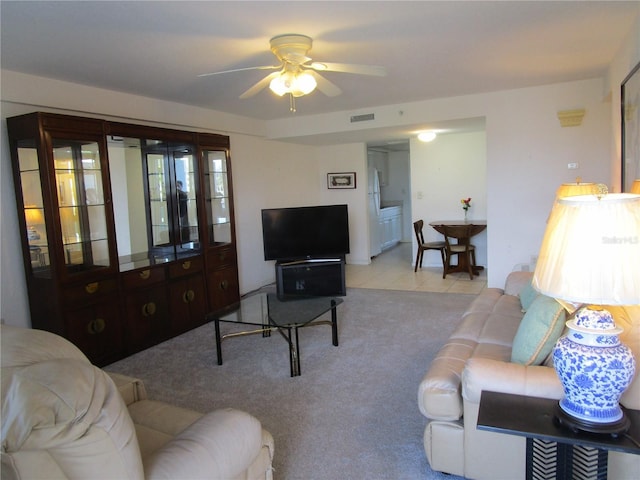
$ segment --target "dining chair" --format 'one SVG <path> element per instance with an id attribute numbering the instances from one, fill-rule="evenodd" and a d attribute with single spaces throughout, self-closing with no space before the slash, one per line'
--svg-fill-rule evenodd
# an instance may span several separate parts
<path id="1" fill-rule="evenodd" d="M 475 250 L 475 246 L 470 243 L 472 225 L 445 225 L 442 230 L 445 238 L 445 259 L 443 273 L 443 280 L 448 273 L 467 270 L 471 279 L 474 279 L 476 263 Z M 451 266 L 451 256 L 458 255 L 458 265 Z M 452 242 L 455 238 L 456 242 Z"/>
<path id="2" fill-rule="evenodd" d="M 445 262 L 445 241 L 424 242 L 423 230 L 424 222 L 423 220 L 419 220 L 413 223 L 415 233 L 418 247 L 414 271 L 417 272 L 418 264 L 422 269 L 422 263 L 424 251 L 429 250 L 436 250 L 440 251 L 441 256 L 444 268 Z"/>

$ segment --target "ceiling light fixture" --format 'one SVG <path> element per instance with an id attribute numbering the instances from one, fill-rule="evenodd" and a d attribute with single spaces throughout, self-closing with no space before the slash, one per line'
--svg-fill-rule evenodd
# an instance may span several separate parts
<path id="1" fill-rule="evenodd" d="M 283 71 L 280 75 L 271 80 L 269 89 L 280 97 L 288 93 L 296 97 L 306 95 L 314 91 L 317 85 L 315 78 L 310 73 L 302 71 L 297 72 L 287 71 Z"/>
<path id="2" fill-rule="evenodd" d="M 300 66 L 294 65 L 286 64 L 281 73 L 273 78 L 270 82 L 269 87 L 272 92 L 281 97 L 286 94 L 290 94 L 290 112 L 296 112 L 295 97 L 300 97 L 308 94 L 314 91 L 317 85 L 317 81 L 312 74 L 301 69 Z"/>
<path id="3" fill-rule="evenodd" d="M 423 142 L 429 142 L 433 141 L 436 137 L 436 133 L 433 131 L 425 131 L 419 133 L 417 139 Z"/>

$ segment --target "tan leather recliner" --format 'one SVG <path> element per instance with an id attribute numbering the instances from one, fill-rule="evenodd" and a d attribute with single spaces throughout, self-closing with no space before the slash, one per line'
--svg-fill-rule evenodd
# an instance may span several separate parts
<path id="1" fill-rule="evenodd" d="M 3 480 L 23 478 L 76 479 L 208 478 L 213 479 L 272 479 L 273 439 L 256 418 L 246 413 L 232 409 L 224 409 L 205 414 L 147 399 L 142 381 L 120 375 L 110 375 L 95 366 L 70 342 L 54 334 L 38 330 L 1 326 L 1 390 L 2 395 L 1 474 Z"/>

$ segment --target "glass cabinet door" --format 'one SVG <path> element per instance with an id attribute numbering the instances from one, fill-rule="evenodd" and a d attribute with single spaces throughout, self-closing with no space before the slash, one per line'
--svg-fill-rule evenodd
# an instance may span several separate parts
<path id="1" fill-rule="evenodd" d="M 114 197 L 114 211 L 120 270 L 124 271 L 145 266 L 173 261 L 181 257 L 200 253 L 201 249 L 199 238 L 197 201 L 198 189 L 198 172 L 194 154 L 195 146 L 160 139 L 138 138 L 112 135 L 108 140 L 111 186 Z"/>
<path id="2" fill-rule="evenodd" d="M 205 197 L 210 245 L 218 245 L 232 242 L 230 194 L 228 180 L 228 162 L 227 155 L 225 150 L 204 150 L 205 180 Z"/>
<path id="3" fill-rule="evenodd" d="M 169 225 L 169 210 L 167 198 L 167 187 L 166 183 L 167 179 L 166 173 L 167 167 L 164 154 L 152 153 L 148 153 L 146 157 L 148 189 L 148 196 L 151 228 L 150 249 L 152 250 L 157 247 L 167 246 L 171 244 Z"/>
<path id="4" fill-rule="evenodd" d="M 29 248 L 31 267 L 35 276 L 48 276 L 51 264 L 50 260 L 43 201 L 37 150 L 33 141 L 19 141 L 17 151 L 20 174 L 20 183 L 22 191 L 24 213 L 27 229 L 27 237 Z"/>
<path id="5" fill-rule="evenodd" d="M 102 166 L 98 142 L 88 142 L 53 139 L 53 155 L 56 191 L 58 202 L 58 212 L 60 221 L 64 259 L 68 272 L 72 272 L 110 266 L 110 260 L 105 201 L 103 189 Z"/>
<path id="6" fill-rule="evenodd" d="M 176 246 L 178 255 L 195 251 L 199 251 L 199 237 L 198 220 L 196 200 L 197 188 L 197 178 L 196 163 L 194 158 L 193 149 L 190 147 L 172 148 L 171 157 L 174 174 L 175 192 L 175 203 L 177 210 L 178 227 L 176 231 Z"/>
<path id="7" fill-rule="evenodd" d="M 172 260 L 184 254 L 198 253 L 200 248 L 199 241 L 197 209 L 196 205 L 197 189 L 197 175 L 192 146 L 177 145 L 162 140 L 142 140 L 147 146 L 143 151 L 146 167 L 149 212 L 151 228 L 151 234 L 149 250 L 159 260 Z"/>

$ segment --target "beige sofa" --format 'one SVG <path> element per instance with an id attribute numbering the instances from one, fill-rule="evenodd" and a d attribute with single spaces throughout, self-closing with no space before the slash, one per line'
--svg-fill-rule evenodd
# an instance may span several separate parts
<path id="1" fill-rule="evenodd" d="M 518 351 L 527 331 L 519 328 L 524 316 L 523 303 L 535 299 L 536 303 L 553 300 L 546 298 L 538 299 L 530 284 L 532 273 L 514 272 L 508 276 L 504 289 L 487 288 L 472 302 L 455 331 L 431 364 L 419 387 L 418 400 L 420 411 L 427 419 L 424 435 L 425 452 L 432 469 L 475 479 L 501 480 L 525 479 L 525 451 L 526 441 L 523 437 L 476 430 L 481 391 L 485 390 L 558 399 L 562 397 L 562 387 L 549 359 L 543 348 L 534 348 L 537 359 L 533 362 L 516 363 L 512 361 L 514 338 L 518 335 Z M 610 307 L 616 323 L 626 330 L 619 338 L 633 350 L 636 359 L 640 359 L 640 307 Z M 620 480 L 635 479 L 640 469 L 640 456 L 610 451 L 608 465 L 609 478 Z M 620 400 L 626 408 L 640 409 L 640 392 L 639 367 L 632 383 Z M 555 343 L 555 338 L 544 338 L 546 345 Z M 558 321 L 564 322 L 564 311 Z"/>
<path id="2" fill-rule="evenodd" d="M 75 346 L 59 336 L 39 330 L 2 326 L 0 330 L 1 340 L 2 435 L 1 468 L 2 479 L 196 479 L 272 479 L 273 439 L 256 418 L 246 413 L 231 409 L 223 409 L 204 414 L 148 399 L 141 381 L 120 375 L 109 375 L 91 364 Z"/>

